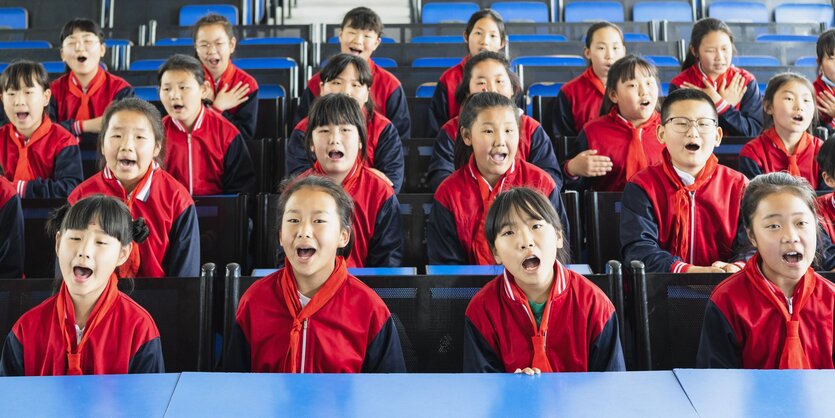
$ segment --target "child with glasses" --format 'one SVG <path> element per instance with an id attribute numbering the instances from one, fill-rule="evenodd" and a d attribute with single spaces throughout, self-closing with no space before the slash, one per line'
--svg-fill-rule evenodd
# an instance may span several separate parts
<path id="1" fill-rule="evenodd" d="M 635 174 L 627 184 L 623 192 L 620 233 L 624 261 L 641 260 L 649 272 L 697 273 L 702 272 L 735 272 L 740 270 L 747 255 L 741 250 L 750 246 L 740 219 L 740 202 L 748 181 L 742 174 L 719 164 L 713 150 L 721 142 L 723 131 L 718 125 L 718 117 L 715 105 L 708 95 L 696 89 L 682 89 L 671 93 L 664 102 L 661 111 L 661 123 L 657 129 L 658 140 L 665 145 L 661 164 L 651 166 Z"/>

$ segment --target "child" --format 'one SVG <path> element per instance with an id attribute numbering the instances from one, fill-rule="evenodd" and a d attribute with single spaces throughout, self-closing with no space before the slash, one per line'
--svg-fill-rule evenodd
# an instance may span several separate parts
<path id="1" fill-rule="evenodd" d="M 0 165 L 0 234 L 2 245 L 0 245 L 0 278 L 18 278 L 23 277 L 25 245 L 24 224 L 24 218 L 20 198 L 17 194 L 14 185 L 3 176 L 3 167 Z"/>
<path id="2" fill-rule="evenodd" d="M 167 142 L 165 166 L 167 171 L 188 189 L 192 196 L 223 194 L 254 193 L 256 188 L 256 178 L 252 161 L 245 143 L 237 128 L 220 114 L 208 109 L 203 105 L 202 97 L 207 91 L 203 69 L 198 61 L 193 57 L 177 54 L 167 60 L 158 73 L 160 88 L 160 98 L 168 114 L 163 120 Z"/>
<path id="3" fill-rule="evenodd" d="M 395 127 L 403 140 L 410 138 L 410 116 L 406 100 L 406 95 L 398 79 L 388 71 L 376 65 L 370 57 L 380 44 L 383 31 L 383 24 L 378 14 L 367 7 L 358 7 L 351 10 L 344 16 L 339 33 L 340 52 L 361 57 L 367 61 L 371 71 L 373 82 L 370 95 L 376 105 Z M 300 100 L 293 122 L 294 126 L 308 115 L 311 104 L 321 93 L 321 84 L 320 74 L 316 73 L 310 80 Z"/>
<path id="4" fill-rule="evenodd" d="M 516 156 L 520 141 L 517 108 L 512 100 L 502 94 L 489 92 L 474 94 L 465 102 L 461 112 L 459 129 L 461 138 L 456 144 L 456 171 L 445 180 L 436 190 L 427 228 L 428 264 L 492 265 L 496 262 L 484 234 L 484 224 L 488 209 L 498 194 L 513 187 L 524 186 L 531 187 L 548 196 L 556 211 L 560 216 L 562 225 L 567 225 L 567 219 L 561 200 L 559 188 L 546 172 Z M 564 235 L 569 235 L 566 228 Z"/>
<path id="5" fill-rule="evenodd" d="M 384 116 L 375 110 L 375 104 L 369 95 L 373 80 L 368 64 L 363 58 L 348 54 L 338 54 L 330 59 L 320 73 L 322 95 L 337 93 L 346 94 L 355 99 L 363 110 L 367 121 L 367 140 L 365 151 L 369 166 L 387 179 L 394 188 L 395 192 L 399 192 L 403 182 L 404 172 L 403 146 L 398 133 L 393 124 Z M 295 175 L 310 168 L 315 158 L 305 147 L 305 132 L 307 128 L 308 120 L 306 116 L 294 129 L 286 145 L 286 174 Z"/>
<path id="6" fill-rule="evenodd" d="M 8 66 L 0 76 L 0 83 L 4 111 L 10 122 L 0 127 L 0 160 L 5 170 L 6 179 L 13 182 L 17 194 L 23 198 L 66 198 L 83 179 L 81 156 L 77 138 L 59 125 L 53 123 L 45 113 L 51 94 L 49 88 L 47 72 L 41 64 L 29 61 L 17 61 Z"/>
<path id="7" fill-rule="evenodd" d="M 355 210 L 352 222 L 353 247 L 345 261 L 349 267 L 399 267 L 403 254 L 403 245 L 399 203 L 392 187 L 367 167 L 365 154 L 367 139 L 365 128 L 365 119 L 356 100 L 341 94 L 328 94 L 317 99 L 311 111 L 305 136 L 306 146 L 317 157 L 313 167 L 300 175 L 305 176 L 313 175 L 324 176 L 341 185 L 354 201 Z"/>
<path id="8" fill-rule="evenodd" d="M 623 371 L 625 367 L 619 336 L 618 321 L 614 307 L 602 291 L 581 275 L 565 267 L 568 258 L 563 246 L 562 228 L 559 218 L 548 200 L 538 192 L 523 186 L 500 194 L 490 208 L 485 225 L 485 234 L 496 262 L 505 265 L 504 273 L 485 285 L 471 300 L 466 311 L 464 353 L 464 372 L 511 372 L 531 374 L 550 372 Z"/>
<path id="9" fill-rule="evenodd" d="M 745 257 L 740 251 L 748 245 L 745 232 L 741 225 L 739 206 L 747 181 L 743 175 L 718 163 L 712 151 L 721 142 L 723 131 L 717 124 L 718 116 L 712 100 L 707 94 L 695 89 L 681 89 L 670 94 L 664 102 L 661 111 L 661 122 L 657 131 L 658 140 L 665 144 L 662 163 L 640 171 L 629 180 L 623 191 L 620 224 L 620 238 L 625 261 L 641 260 L 649 272 L 695 273 L 700 272 L 736 272 L 744 265 L 732 263 Z"/>
<path id="10" fill-rule="evenodd" d="M 464 67 L 469 58 L 485 51 L 499 52 L 503 50 L 507 43 L 504 21 L 498 13 L 491 9 L 481 9 L 471 15 L 464 32 L 464 40 L 467 45 L 468 53 L 458 64 L 446 70 L 441 76 L 436 86 L 431 102 L 426 133 L 427 137 L 435 137 L 446 122 L 459 114 L 460 104 L 455 98 L 455 93 L 464 76 Z"/>
<path id="11" fill-rule="evenodd" d="M 739 159 L 739 170 L 750 179 L 760 174 L 778 171 L 787 171 L 792 175 L 804 177 L 814 188 L 827 188 L 821 177 L 821 171 L 815 158 L 824 142 L 810 134 L 816 123 L 816 112 L 813 86 L 803 75 L 784 73 L 774 76 L 769 82 L 763 99 L 764 111 L 768 116 L 765 129 L 761 135 L 745 144 L 740 152 Z"/>
<path id="12" fill-rule="evenodd" d="M 719 115 L 719 124 L 726 136 L 736 136 L 753 137 L 759 135 L 762 127 L 762 101 L 756 79 L 751 73 L 731 65 L 734 52 L 734 37 L 729 27 L 720 20 L 712 18 L 703 18 L 694 25 L 686 58 L 682 66 L 682 72 L 671 80 L 669 88 L 670 93 L 678 88 L 687 88 L 698 89 L 706 93 L 713 101 Z"/>
<path id="13" fill-rule="evenodd" d="M 816 97 L 819 113 L 819 121 L 821 125 L 826 127 L 831 131 L 835 130 L 835 93 L 835 59 L 835 29 L 830 29 L 819 35 L 816 47 L 817 54 L 818 76 L 814 83 Z"/>
<path id="14" fill-rule="evenodd" d="M 563 136 L 577 136 L 585 124 L 598 116 L 603 99 L 608 77 L 609 68 L 626 53 L 623 33 L 617 25 L 605 21 L 592 24 L 587 31 L 585 38 L 584 56 L 591 63 L 584 73 L 562 86 L 558 95 L 558 113 L 554 119 L 554 131 Z"/>
<path id="15" fill-rule="evenodd" d="M 281 195 L 278 207 L 280 244 L 288 258 L 284 268 L 258 281 L 247 290 L 240 300 L 230 343 L 224 359 L 227 371 L 301 373 L 406 372 L 405 364 L 397 331 L 389 310 L 377 294 L 347 271 L 347 262 L 343 257 L 352 241 L 352 200 L 339 185 L 326 178 L 309 176 L 291 183 Z"/>
<path id="16" fill-rule="evenodd" d="M 252 76 L 237 67 L 231 62 L 230 57 L 234 52 L 237 41 L 232 24 L 223 16 L 215 14 L 210 14 L 198 20 L 194 25 L 193 38 L 197 56 L 202 63 L 205 74 L 205 79 L 210 81 L 207 96 L 212 103 L 212 108 L 220 113 L 238 129 L 244 139 L 254 139 L 258 112 L 258 102 L 257 98 L 258 84 Z"/>
<path id="17" fill-rule="evenodd" d="M 50 88 L 53 97 L 50 103 L 53 119 L 75 135 L 80 137 L 83 143 L 94 143 L 103 123 L 101 117 L 109 104 L 114 101 L 134 95 L 134 90 L 125 80 L 110 73 L 100 66 L 100 61 L 105 54 L 104 34 L 99 25 L 91 20 L 75 18 L 64 25 L 60 35 L 60 55 L 70 71 L 51 83 Z"/>
<path id="18" fill-rule="evenodd" d="M 577 138 L 577 154 L 566 163 L 564 170 L 567 176 L 580 176 L 584 178 L 577 187 L 582 190 L 590 186 L 595 190 L 620 192 L 634 174 L 647 167 L 661 162 L 664 146 L 655 138 L 660 119 L 657 109 L 658 95 L 658 82 L 656 69 L 652 64 L 634 55 L 629 55 L 612 64 L 606 84 L 606 95 L 601 108 L 601 117 L 587 123 Z"/>
<path id="19" fill-rule="evenodd" d="M 469 59 L 464 68 L 464 77 L 456 92 L 456 100 L 462 104 L 471 95 L 480 92 L 497 92 L 511 99 L 522 91 L 517 77 L 511 72 L 509 63 L 503 54 L 487 51 L 478 54 Z M 536 120 L 521 114 L 519 124 L 518 157 L 548 172 L 560 190 L 562 186 L 562 174 L 555 156 L 552 143 L 543 129 Z M 432 189 L 436 190 L 439 184 L 455 170 L 454 151 L 459 134 L 459 117 L 457 116 L 445 123 L 435 141 L 428 171 L 428 181 Z"/>
<path id="20" fill-rule="evenodd" d="M 817 155 L 816 160 L 820 168 L 823 183 L 830 188 L 835 188 L 835 141 L 828 140 L 823 143 Z M 819 215 L 821 223 L 830 240 L 835 238 L 835 193 L 829 193 L 817 198 L 817 211 Z"/>
<path id="21" fill-rule="evenodd" d="M 743 198 L 741 210 L 746 232 L 757 251 L 741 271 L 726 279 L 713 290 L 706 309 L 696 366 L 707 368 L 783 369 L 832 369 L 835 343 L 832 331 L 835 300 L 835 285 L 817 274 L 811 266 L 816 254 L 819 231 L 815 206 L 815 194 L 804 179 L 780 172 L 758 176 L 752 180 Z"/>
<path id="22" fill-rule="evenodd" d="M 164 373 L 164 365 L 159 333 L 153 319 L 147 311 L 118 289 L 118 266 L 128 261 L 133 241 L 142 242 L 148 235 L 148 229 L 141 218 L 134 221 L 127 207 L 114 198 L 97 195 L 78 201 L 72 208 L 62 207 L 50 220 L 50 227 L 54 230 L 60 275 L 56 280 L 61 286 L 56 294 L 21 316 L 7 336 L 0 359 L 0 376 L 32 376 L 149 373 Z"/>
<path id="23" fill-rule="evenodd" d="M 134 218 L 144 218 L 150 229 L 150 236 L 146 242 L 133 247 L 128 262 L 120 267 L 120 277 L 195 277 L 199 276 L 200 256 L 200 239 L 197 214 L 193 201 L 185 187 L 160 167 L 160 162 L 164 160 L 165 138 L 158 110 L 149 103 L 137 98 L 127 98 L 113 103 L 105 112 L 98 147 L 99 159 L 105 162 L 103 170 L 79 185 L 68 198 L 70 205 L 90 195 L 101 194 L 115 197 L 125 202 Z"/>

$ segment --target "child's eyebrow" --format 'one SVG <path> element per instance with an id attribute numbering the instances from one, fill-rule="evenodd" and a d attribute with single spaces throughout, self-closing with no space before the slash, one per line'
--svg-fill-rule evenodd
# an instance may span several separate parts
<path id="1" fill-rule="evenodd" d="M 783 217 L 783 214 L 777 213 L 772 213 L 774 214 L 765 215 L 767 216 L 763 217 L 764 220 L 774 218 L 778 218 Z M 791 216 L 804 215 L 807 213 L 800 211 L 802 212 L 795 212 L 789 215 Z"/>

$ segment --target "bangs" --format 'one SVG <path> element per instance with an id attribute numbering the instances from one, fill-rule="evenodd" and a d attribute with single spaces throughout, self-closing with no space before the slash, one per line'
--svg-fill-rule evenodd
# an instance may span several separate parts
<path id="1" fill-rule="evenodd" d="M 102 195 L 97 195 L 81 200 L 69 209 L 61 225 L 61 231 L 72 230 L 83 230 L 87 229 L 89 224 L 93 222 L 97 223 L 102 230 L 108 235 L 118 239 L 122 245 L 126 245 L 131 242 L 130 231 L 130 226 L 126 231 L 125 226 L 131 224 L 131 220 L 126 209 L 119 206 L 120 202 L 106 198 Z"/>
<path id="2" fill-rule="evenodd" d="M 322 126 L 335 125 L 354 125 L 359 129 L 365 125 L 360 111 L 358 105 L 354 108 L 346 105 L 346 101 L 342 100 L 320 100 L 321 102 L 317 112 L 312 112 L 309 116 L 308 127 L 312 130 Z M 354 99 L 346 96 L 349 100 L 354 101 Z M 332 95 L 326 95 L 325 97 Z"/>
<path id="3" fill-rule="evenodd" d="M 48 75 L 43 66 L 39 63 L 28 61 L 20 61 L 11 63 L 0 75 L 0 88 L 2 91 L 15 90 L 21 90 L 25 88 L 32 88 L 39 84 L 45 90 L 49 88 L 48 81 Z"/>
<path id="4" fill-rule="evenodd" d="M 656 67 L 644 60 L 639 58 L 625 62 L 622 70 L 619 75 L 618 82 L 627 82 L 636 79 L 639 74 L 652 77 L 658 79 Z"/>

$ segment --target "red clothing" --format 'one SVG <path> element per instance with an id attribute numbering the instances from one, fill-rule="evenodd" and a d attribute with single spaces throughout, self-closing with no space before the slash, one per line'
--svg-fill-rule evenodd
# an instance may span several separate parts
<path id="1" fill-rule="evenodd" d="M 835 96 L 835 88 L 832 87 L 826 84 L 826 83 L 822 78 L 820 74 L 813 84 L 815 91 L 816 96 L 825 91 Z M 835 123 L 832 117 L 821 111 L 819 113 L 819 121 L 820 125 L 825 126 L 830 129 L 835 129 Z"/>
<path id="2" fill-rule="evenodd" d="M 81 121 L 75 119 L 81 104 L 81 98 L 70 93 L 70 82 L 78 83 L 72 72 L 68 72 L 51 83 L 50 88 L 55 106 L 55 121 L 61 123 L 67 129 L 76 135 L 82 135 Z M 125 80 L 104 70 L 98 70 L 104 73 L 105 78 L 102 86 L 90 97 L 88 113 L 92 119 L 103 116 L 105 109 L 115 100 L 133 95 L 133 89 Z"/>
<path id="3" fill-rule="evenodd" d="M 774 138 L 778 138 L 774 127 L 765 131 L 760 135 L 745 144 L 740 152 L 740 171 L 750 179 L 760 174 L 783 171 L 789 171 L 789 156 L 775 144 Z M 817 161 L 816 157 L 823 143 L 820 139 L 807 134 L 808 145 L 803 147 L 799 145 L 795 151 L 795 156 L 800 173 L 816 190 L 821 184 L 821 170 Z"/>
<path id="4" fill-rule="evenodd" d="M 4 178 L 0 176 L 0 241 L 6 244 L 0 246 L 0 278 L 23 278 L 24 258 L 24 217 L 20 198 L 17 194 L 14 185 Z"/>
<path id="5" fill-rule="evenodd" d="M 525 161 L 529 161 L 528 157 L 531 152 L 531 144 L 533 135 L 541 126 L 538 121 L 526 115 L 520 116 L 519 132 L 519 140 L 517 152 L 517 158 L 521 159 Z M 442 129 L 453 143 L 457 140 L 459 117 L 456 116 L 443 125 Z"/>
<path id="6" fill-rule="evenodd" d="M 713 81 L 700 69 L 699 64 L 695 64 L 680 73 L 671 80 L 670 84 L 680 88 L 684 82 L 688 82 L 700 88 L 705 88 L 704 78 Z M 730 66 L 727 71 L 713 82 L 713 87 L 717 89 L 722 85 L 723 80 L 731 81 L 735 75 L 740 74 L 743 78 L 746 86 L 756 79 L 752 74 L 745 70 L 734 66 Z M 720 115 L 726 112 L 730 106 L 723 98 L 720 102 L 716 103 L 717 110 Z M 736 109 L 740 109 L 742 101 L 734 106 Z"/>
<path id="7" fill-rule="evenodd" d="M 585 124 L 599 116 L 603 99 L 604 89 L 600 80 L 594 73 L 590 65 L 584 73 L 563 85 L 560 89 L 561 102 L 560 112 L 565 114 L 557 118 L 557 132 L 564 136 L 576 136 L 583 128 Z M 596 83 L 595 80 L 601 84 Z"/>
<path id="8" fill-rule="evenodd" d="M 203 66 L 205 79 L 210 82 L 214 96 L 227 85 L 232 88 L 239 83 L 249 86 L 249 92 L 246 101 L 230 109 L 224 111 L 220 111 L 213 107 L 235 126 L 240 132 L 243 138 L 248 139 L 254 139 L 258 113 L 258 103 L 257 94 L 259 87 L 257 81 L 251 75 L 237 67 L 230 60 L 225 71 L 218 79 L 214 79 L 208 70 Z"/>
<path id="9" fill-rule="evenodd" d="M 831 239 L 835 239 L 835 193 L 830 193 L 817 197 L 817 206 L 820 222 L 824 229 L 829 235 Z"/>
<path id="10" fill-rule="evenodd" d="M 450 119 L 455 118 L 459 115 L 460 109 L 460 103 L 457 102 L 455 98 L 455 93 L 463 78 L 463 73 L 464 67 L 470 56 L 468 55 L 461 60 L 461 62 L 445 71 L 440 78 L 436 88 L 442 88 L 446 90 L 448 116 Z"/>
<path id="11" fill-rule="evenodd" d="M 370 90 L 370 98 L 372 99 L 376 109 L 379 109 L 381 113 L 385 112 L 389 98 L 401 85 L 398 79 L 388 71 L 376 65 L 370 58 L 368 61 L 372 76 L 372 84 Z M 308 82 L 307 86 L 315 98 L 321 96 L 321 81 L 320 74 L 318 71 Z"/>

